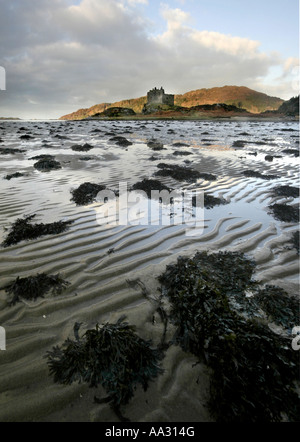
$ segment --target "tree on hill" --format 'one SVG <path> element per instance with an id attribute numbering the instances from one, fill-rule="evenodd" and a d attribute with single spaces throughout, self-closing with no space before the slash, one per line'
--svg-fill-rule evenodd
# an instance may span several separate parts
<path id="1" fill-rule="evenodd" d="M 299 116 L 299 96 L 294 96 L 296 97 L 293 97 L 289 100 L 284 102 L 279 108 L 278 111 L 279 113 L 283 113 L 289 116 Z"/>

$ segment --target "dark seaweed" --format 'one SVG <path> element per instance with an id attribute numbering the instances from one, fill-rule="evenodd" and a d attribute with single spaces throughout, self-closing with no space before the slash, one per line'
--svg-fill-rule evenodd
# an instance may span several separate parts
<path id="1" fill-rule="evenodd" d="M 300 311 L 299 300 L 294 296 L 289 296 L 282 288 L 268 285 L 259 290 L 255 297 L 255 299 L 259 305 L 270 318 L 274 322 L 279 325 L 281 325 L 288 329 L 300 323 Z"/>
<path id="2" fill-rule="evenodd" d="M 59 234 L 66 231 L 68 227 L 74 221 L 60 221 L 52 223 L 46 224 L 30 224 L 35 215 L 31 215 L 21 218 L 17 219 L 13 224 L 10 232 L 7 237 L 2 244 L 3 247 L 8 247 L 12 245 L 16 244 L 24 240 L 30 240 L 35 239 L 42 236 L 48 235 Z"/>
<path id="3" fill-rule="evenodd" d="M 180 257 L 175 265 L 170 265 L 160 277 L 162 295 L 167 297 L 171 304 L 170 319 L 177 329 L 174 339 L 183 349 L 196 355 L 199 361 L 205 361 L 212 370 L 210 385 L 210 394 L 209 407 L 218 422 L 272 422 L 281 421 L 284 413 L 290 421 L 297 421 L 300 413 L 299 399 L 294 387 L 299 375 L 299 357 L 291 348 L 290 339 L 276 334 L 270 330 L 267 324 L 258 319 L 252 314 L 256 303 L 261 302 L 276 320 L 290 322 L 292 314 L 280 315 L 279 308 L 271 307 L 272 301 L 265 298 L 271 292 L 260 291 L 254 301 L 246 296 L 246 291 L 257 293 L 258 285 L 252 278 L 256 264 L 241 254 L 224 252 L 209 255 L 206 251 L 197 254 L 192 258 Z M 285 312 L 289 312 L 290 305 L 284 296 L 282 303 L 285 307 Z M 250 317 L 240 314 L 246 311 L 251 306 Z M 277 296 L 283 293 L 276 291 Z"/>
<path id="4" fill-rule="evenodd" d="M 185 143 L 177 142 L 175 144 L 174 142 L 172 146 L 175 147 L 189 147 L 190 145 Z"/>
<path id="5" fill-rule="evenodd" d="M 274 195 L 278 196 L 289 197 L 298 198 L 299 196 L 299 188 L 291 186 L 286 185 L 284 186 L 279 186 L 273 189 L 272 192 Z"/>
<path id="6" fill-rule="evenodd" d="M 24 176 L 24 174 L 19 172 L 15 172 L 17 173 L 6 175 L 4 178 L 7 180 L 9 180 L 13 178 L 18 178 Z"/>
<path id="7" fill-rule="evenodd" d="M 22 153 L 26 151 L 24 150 L 19 149 L 15 148 L 0 148 L 0 154 L 4 155 L 9 154 L 11 154 Z"/>
<path id="8" fill-rule="evenodd" d="M 228 201 L 223 198 L 215 197 L 211 195 L 205 193 L 204 196 L 204 205 L 206 209 L 209 209 L 215 207 L 215 206 L 224 205 L 228 204 Z M 196 201 L 192 200 L 193 206 L 196 204 Z"/>
<path id="9" fill-rule="evenodd" d="M 47 352 L 48 362 L 50 373 L 54 378 L 54 382 L 68 385 L 74 382 L 86 382 L 91 387 L 103 386 L 110 397 L 104 401 L 110 401 L 113 407 L 117 409 L 122 405 L 126 405 L 133 396 L 137 384 L 141 384 L 146 391 L 150 381 L 160 374 L 163 370 L 158 366 L 161 355 L 156 349 L 151 348 L 151 342 L 144 340 L 137 335 L 134 327 L 123 321 L 123 316 L 114 324 L 106 323 L 101 326 L 97 324 L 95 329 L 90 329 L 80 338 L 77 331 L 77 340 L 67 339 L 60 347 L 56 346 L 52 350 Z"/>
<path id="10" fill-rule="evenodd" d="M 88 161 L 93 159 L 93 157 L 87 156 L 83 157 L 80 157 L 79 160 L 82 161 Z"/>
<path id="11" fill-rule="evenodd" d="M 233 147 L 241 148 L 245 146 L 246 143 L 247 145 L 247 141 L 241 140 L 237 140 L 233 142 Z"/>
<path id="12" fill-rule="evenodd" d="M 276 219 L 285 222 L 299 222 L 299 208 L 297 205 L 296 207 L 290 206 L 286 204 L 274 204 L 269 206 L 270 212 L 274 217 Z"/>
<path id="13" fill-rule="evenodd" d="M 201 173 L 193 169 L 188 168 L 183 166 L 173 165 L 165 163 L 159 163 L 157 166 L 160 170 L 155 173 L 155 176 L 169 176 L 176 180 L 181 181 L 193 182 L 200 178 L 210 181 L 216 180 L 217 178 L 216 176 L 208 173 Z"/>
<path id="14" fill-rule="evenodd" d="M 266 155 L 265 158 L 266 161 L 272 162 L 274 158 L 274 156 L 270 155 Z"/>
<path id="15" fill-rule="evenodd" d="M 78 205 L 85 205 L 89 204 L 94 201 L 97 196 L 98 193 L 106 188 L 105 186 L 88 182 L 81 184 L 78 188 L 71 191 L 72 196 L 71 201 L 73 201 Z"/>
<path id="16" fill-rule="evenodd" d="M 112 141 L 115 142 L 117 145 L 122 146 L 126 146 L 124 147 L 134 144 L 128 140 L 124 137 L 120 136 L 114 136 L 108 141 Z"/>
<path id="17" fill-rule="evenodd" d="M 180 156 L 185 156 L 192 155 L 192 152 L 184 151 L 175 151 L 174 150 L 173 155 Z"/>
<path id="18" fill-rule="evenodd" d="M 43 154 L 41 155 L 40 155 L 29 158 L 29 160 L 50 160 L 55 158 L 51 155 L 47 154 Z"/>
<path id="19" fill-rule="evenodd" d="M 34 137 L 28 134 L 26 134 L 19 137 L 19 138 L 24 140 L 28 140 L 34 138 Z"/>
<path id="20" fill-rule="evenodd" d="M 151 192 L 152 190 L 156 190 L 160 192 L 163 190 L 171 191 L 171 189 L 160 182 L 161 181 L 149 179 L 143 179 L 145 180 L 135 183 L 131 188 L 131 190 L 140 190 L 145 191 L 149 199 L 151 198 Z"/>
<path id="21" fill-rule="evenodd" d="M 293 232 L 291 239 L 291 241 L 299 256 L 300 253 L 299 242 L 299 231 L 295 232 Z"/>
<path id="22" fill-rule="evenodd" d="M 147 145 L 148 147 L 155 151 L 157 151 L 164 150 L 164 146 L 163 143 L 159 142 L 155 140 L 152 140 L 147 143 Z"/>
<path id="23" fill-rule="evenodd" d="M 85 152 L 90 150 L 93 149 L 93 146 L 87 143 L 83 144 L 85 145 L 74 145 L 70 148 L 74 151 Z"/>
<path id="24" fill-rule="evenodd" d="M 247 170 L 242 173 L 247 177 L 250 177 L 259 178 L 267 180 L 274 179 L 278 178 L 278 176 L 272 175 L 264 175 L 259 172 L 251 170 Z"/>
<path id="25" fill-rule="evenodd" d="M 293 149 L 285 149 L 281 152 L 291 155 L 294 155 L 295 157 L 299 157 L 299 150 Z"/>
<path id="26" fill-rule="evenodd" d="M 14 281 L 8 285 L 2 288 L 2 291 L 4 288 L 7 294 L 12 295 L 12 299 L 8 302 L 9 306 L 15 305 L 15 304 L 23 299 L 35 301 L 38 297 L 44 297 L 51 290 L 51 294 L 61 294 L 63 290 L 70 284 L 69 282 L 64 280 L 58 275 L 49 275 L 42 273 L 44 274 L 37 274 L 37 275 L 24 278 L 19 277 Z"/>
<path id="27" fill-rule="evenodd" d="M 61 167 L 62 167 L 60 163 L 52 158 L 43 158 L 38 161 L 38 162 L 34 164 L 34 168 L 40 171 L 44 172 L 48 172 L 48 171 L 61 169 Z"/>

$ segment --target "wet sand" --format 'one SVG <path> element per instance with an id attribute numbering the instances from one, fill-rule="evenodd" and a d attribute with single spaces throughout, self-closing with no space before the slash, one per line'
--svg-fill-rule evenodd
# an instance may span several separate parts
<path id="1" fill-rule="evenodd" d="M 140 286 L 131 281 L 141 280 L 152 296 L 157 295 L 159 285 L 157 278 L 169 263 L 174 263 L 179 255 L 191 256 L 198 250 L 220 251 L 240 251 L 255 259 L 257 264 L 255 278 L 266 284 L 278 285 L 294 296 L 299 293 L 299 257 L 290 240 L 292 233 L 298 231 L 298 223 L 286 223 L 275 219 L 267 208 L 276 201 L 298 206 L 299 198 L 275 196 L 271 190 L 280 185 L 299 186 L 299 158 L 292 153 L 283 153 L 285 149 L 299 151 L 298 123 L 275 121 L 262 122 L 232 121 L 137 121 L 29 122 L 0 122 L 0 148 L 24 150 L 13 154 L 0 154 L 0 242 L 4 241 L 12 222 L 25 215 L 36 214 L 36 222 L 74 221 L 67 232 L 20 243 L 0 250 L 1 288 L 16 278 L 39 273 L 59 274 L 72 283 L 62 294 L 32 301 L 23 301 L 12 307 L 7 306 L 7 296 L 4 290 L 0 290 L 0 324 L 7 332 L 6 351 L 0 351 L 0 421 L 91 421 L 116 422 L 116 416 L 107 404 L 100 405 L 93 403 L 93 396 L 106 396 L 101 388 L 94 390 L 85 385 L 54 385 L 44 357 L 47 351 L 72 336 L 74 322 L 83 322 L 82 331 L 95 327 L 95 323 L 114 322 L 124 313 L 129 323 L 136 325 L 139 336 L 159 343 L 163 330 L 163 325 L 153 306 L 144 296 Z M 192 183 L 181 183 L 167 176 L 158 178 L 168 187 L 203 190 L 214 196 L 226 198 L 228 204 L 205 210 L 204 231 L 191 236 L 186 234 L 186 226 L 144 226 L 134 225 L 107 227 L 98 223 L 99 202 L 80 207 L 71 201 L 71 190 L 86 182 L 103 184 L 116 190 L 121 180 L 130 186 L 145 178 L 153 178 L 159 163 L 177 164 L 215 175 L 217 179 L 213 181 L 198 180 Z M 207 409 L 209 390 L 209 369 L 202 364 L 194 365 L 197 359 L 172 345 L 163 361 L 164 374 L 157 378 L 146 392 L 138 388 L 134 397 L 126 407 L 124 414 L 134 422 L 208 422 L 213 420 Z M 38 161 L 30 158 L 43 154 L 53 155 L 62 168 L 43 173 L 32 166 Z M 246 169 L 278 177 L 268 180 L 244 176 Z M 125 136 L 133 145 L 122 146 L 111 140 L 115 136 Z M 94 147 L 87 152 L 73 151 L 72 146 L 87 143 Z M 157 152 L 146 145 L 154 140 L 163 144 L 164 149 Z M 21 172 L 25 175 L 6 181 L 5 175 Z M 191 155 L 173 155 L 177 151 L 185 151 Z M 170 325 L 167 333 L 170 339 L 173 331 Z M 273 156 L 272 162 L 265 159 L 266 155 Z M 32 138 L 19 139 L 26 134 Z"/>

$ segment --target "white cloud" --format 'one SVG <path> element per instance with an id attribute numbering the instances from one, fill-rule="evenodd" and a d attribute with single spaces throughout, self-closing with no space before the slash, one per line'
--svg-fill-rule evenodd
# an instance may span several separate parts
<path id="1" fill-rule="evenodd" d="M 164 32 L 154 38 L 147 35 L 147 22 L 135 7 L 146 4 L 146 0 L 82 0 L 78 5 L 71 5 L 69 0 L 14 0 L 15 10 L 9 1 L 3 4 L 0 19 L 0 40 L 4 42 L 0 65 L 6 68 L 7 80 L 5 95 L 0 91 L 0 114 L 24 109 L 28 113 L 28 96 L 32 104 L 35 116 L 38 108 L 45 116 L 48 112 L 54 118 L 82 107 L 87 107 L 98 103 L 142 96 L 153 86 L 164 86 L 169 93 L 182 93 L 188 90 L 233 84 L 251 87 L 265 87 L 263 81 L 271 67 L 277 66 L 287 78 L 274 80 L 268 87 L 274 91 L 273 95 L 286 96 L 295 94 L 287 79 L 297 63 L 295 58 L 285 60 L 277 53 L 266 54 L 260 51 L 260 43 L 254 40 L 193 28 L 190 14 L 179 8 L 171 9 L 167 4 L 161 5 L 161 13 L 166 25 Z"/>
<path id="2" fill-rule="evenodd" d="M 148 0 L 127 0 L 128 4 L 132 6 L 136 5 L 137 4 L 143 4 L 147 5 L 148 4 Z"/>
<path id="3" fill-rule="evenodd" d="M 285 60 L 284 65 L 284 72 L 287 73 L 294 70 L 294 68 L 299 68 L 300 62 L 299 58 L 291 57 L 289 57 L 289 58 Z"/>

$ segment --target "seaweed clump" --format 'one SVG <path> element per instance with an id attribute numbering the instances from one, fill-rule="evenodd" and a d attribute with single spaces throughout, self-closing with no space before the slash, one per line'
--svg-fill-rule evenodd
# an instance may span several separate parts
<path id="1" fill-rule="evenodd" d="M 149 199 L 151 198 L 151 192 L 154 191 L 158 191 L 160 192 L 164 190 L 171 191 L 171 189 L 159 181 L 157 180 L 147 179 L 143 179 L 145 180 L 135 183 L 131 188 L 131 190 L 135 190 L 136 191 L 140 190 L 145 191 Z"/>
<path id="2" fill-rule="evenodd" d="M 277 187 L 273 189 L 273 194 L 277 196 L 288 197 L 298 198 L 299 196 L 299 188 L 287 185 L 283 186 L 277 186 Z"/>
<path id="3" fill-rule="evenodd" d="M 44 172 L 48 172 L 48 171 L 61 169 L 62 166 L 61 165 L 59 162 L 52 158 L 48 157 L 49 158 L 42 158 L 37 162 L 34 164 L 34 168 L 40 171 Z"/>
<path id="4" fill-rule="evenodd" d="M 188 168 L 183 166 L 173 165 L 165 163 L 159 163 L 157 166 L 160 170 L 155 173 L 155 176 L 169 176 L 176 180 L 180 181 L 193 182 L 197 181 L 197 179 L 204 179 L 208 181 L 212 181 L 218 179 L 215 175 L 207 173 L 202 173 L 196 170 Z"/>
<path id="5" fill-rule="evenodd" d="M 295 248 L 297 252 L 298 256 L 300 254 L 299 239 L 299 231 L 295 231 L 297 232 L 293 232 L 291 239 L 292 245 L 293 243 L 293 248 Z"/>
<path id="6" fill-rule="evenodd" d="M 193 353 L 201 362 L 205 362 L 211 369 L 209 408 L 217 421 L 222 422 L 275 422 L 284 420 L 297 421 L 300 412 L 299 399 L 296 389 L 299 370 L 299 359 L 297 353 L 291 350 L 290 338 L 284 335 L 275 334 L 259 314 L 258 305 L 263 305 L 272 317 L 282 323 L 297 324 L 298 316 L 293 315 L 290 304 L 286 308 L 286 298 L 282 303 L 289 312 L 286 318 L 279 317 L 280 306 L 271 309 L 272 301 L 282 294 L 272 288 L 274 298 L 268 299 L 271 290 L 259 291 L 257 282 L 252 279 L 255 263 L 242 254 L 223 252 L 209 255 L 206 251 L 197 254 L 192 258 L 180 257 L 175 265 L 170 265 L 160 277 L 162 295 L 167 297 L 171 304 L 170 319 L 176 327 L 174 341 L 186 351 Z M 255 293 L 250 298 L 249 293 Z"/>
<path id="7" fill-rule="evenodd" d="M 62 384 L 69 385 L 76 381 L 88 383 L 90 387 L 103 386 L 109 397 L 101 400 L 94 398 L 97 403 L 108 402 L 119 413 L 120 406 L 127 404 L 134 394 L 137 384 L 141 384 L 146 392 L 150 381 L 163 372 L 159 365 L 160 353 L 155 349 L 151 348 L 151 342 L 144 340 L 137 335 L 134 327 L 124 321 L 124 315 L 115 324 L 107 323 L 100 326 L 98 323 L 94 329 L 87 330 L 83 336 L 79 337 L 78 331 L 81 324 L 76 323 L 74 327 L 75 340 L 67 339 L 60 347 L 56 346 L 52 350 L 47 352 L 48 362 L 50 373 L 54 378 L 54 382 Z"/>
<path id="8" fill-rule="evenodd" d="M 163 149 L 165 149 L 163 143 L 160 142 L 156 140 L 150 140 L 147 144 L 148 147 L 155 151 L 165 150 Z"/>
<path id="9" fill-rule="evenodd" d="M 85 145 L 74 145 L 70 148 L 74 151 L 82 152 L 86 152 L 94 148 L 93 147 L 93 146 L 87 143 L 83 144 Z"/>
<path id="10" fill-rule="evenodd" d="M 285 149 L 281 152 L 288 154 L 288 155 L 292 155 L 296 157 L 299 157 L 299 150 L 295 149 Z"/>
<path id="11" fill-rule="evenodd" d="M 270 285 L 266 285 L 265 287 L 259 290 L 255 297 L 255 299 L 259 305 L 273 322 L 286 328 L 289 328 L 293 323 L 298 324 L 300 323 L 300 317 L 299 300 L 294 296 L 289 296 L 282 288 Z"/>
<path id="12" fill-rule="evenodd" d="M 259 172 L 251 170 L 247 170 L 243 172 L 243 175 L 247 177 L 259 178 L 267 180 L 275 179 L 279 177 L 275 175 L 264 175 Z"/>
<path id="13" fill-rule="evenodd" d="M 126 147 L 132 145 L 133 143 L 125 138 L 126 137 L 120 136 L 115 136 L 111 138 L 108 140 L 116 143 L 114 144 L 118 144 L 117 145 Z"/>
<path id="14" fill-rule="evenodd" d="M 9 180 L 13 179 L 11 178 L 16 178 L 23 177 L 24 175 L 23 173 L 17 172 L 15 173 L 6 175 L 4 179 Z"/>
<path id="15" fill-rule="evenodd" d="M 46 224 L 42 223 L 38 224 L 31 224 L 31 222 L 36 215 L 30 215 L 23 218 L 17 219 L 13 224 L 10 232 L 2 244 L 3 247 L 8 247 L 12 245 L 16 244 L 24 240 L 32 240 L 42 236 L 54 234 L 59 234 L 65 232 L 73 221 L 60 221 Z"/>
<path id="16" fill-rule="evenodd" d="M 71 201 L 73 201 L 78 205 L 85 205 L 89 204 L 93 202 L 97 196 L 98 193 L 106 188 L 105 186 L 88 182 L 81 184 L 78 188 L 71 191 L 72 196 Z"/>
<path id="17" fill-rule="evenodd" d="M 43 154 L 39 155 L 29 158 L 29 160 L 49 160 L 54 159 L 53 155 L 47 154 Z"/>
<path id="18" fill-rule="evenodd" d="M 204 194 L 204 206 L 206 209 L 210 209 L 216 206 L 229 204 L 228 203 L 228 201 L 226 199 L 218 197 L 215 197 L 209 194 L 205 193 Z M 195 207 L 197 206 L 197 200 L 196 196 L 193 196 L 192 199 L 192 206 Z"/>
<path id="19" fill-rule="evenodd" d="M 12 296 L 11 300 L 7 303 L 11 306 L 15 304 L 23 299 L 35 301 L 38 297 L 43 297 L 51 290 L 52 294 L 61 294 L 63 290 L 71 283 L 62 279 L 59 274 L 55 275 L 48 275 L 43 273 L 37 275 L 24 278 L 19 277 L 13 282 L 3 288 L 9 295 L 13 295 Z"/>
<path id="20" fill-rule="evenodd" d="M 0 154 L 4 155 L 11 154 L 22 153 L 26 151 L 23 149 L 11 148 L 7 148 L 1 147 L 0 150 Z"/>
<path id="21" fill-rule="evenodd" d="M 270 212 L 277 220 L 285 222 L 299 222 L 299 207 L 290 206 L 286 204 L 274 204 L 269 206 Z"/>

